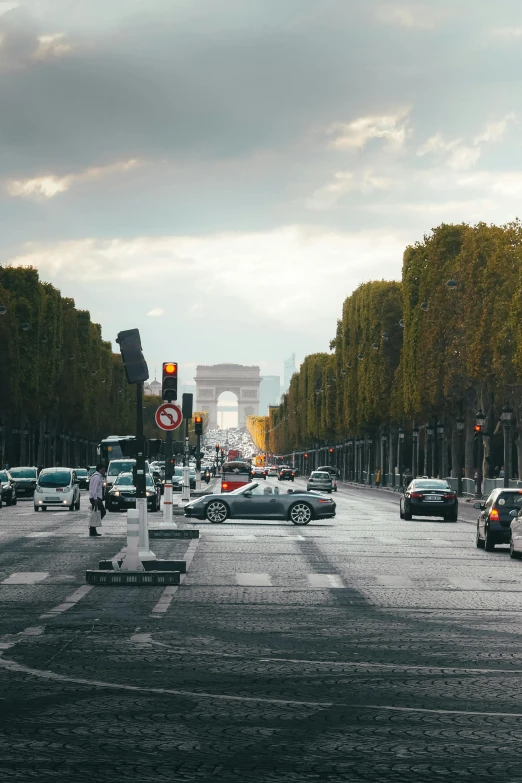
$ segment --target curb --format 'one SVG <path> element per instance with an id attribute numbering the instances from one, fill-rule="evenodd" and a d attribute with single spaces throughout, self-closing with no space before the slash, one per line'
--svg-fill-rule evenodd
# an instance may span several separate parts
<path id="1" fill-rule="evenodd" d="M 200 535 L 199 529 L 179 529 L 175 528 L 171 529 L 167 528 L 149 528 L 149 539 L 199 539 Z"/>
<path id="2" fill-rule="evenodd" d="M 186 574 L 186 561 L 182 560 L 163 560 L 157 559 L 155 560 L 146 560 L 142 561 L 144 568 L 146 572 L 177 572 L 181 574 Z M 100 571 L 114 571 L 113 561 L 109 560 L 101 560 L 98 567 Z M 123 561 L 123 558 L 117 561 L 120 567 L 120 569 Z M 117 572 L 120 573 L 127 573 L 125 572 Z"/>
<path id="3" fill-rule="evenodd" d="M 108 571 L 86 570 L 86 583 L 99 586 L 109 586 L 113 585 L 120 586 L 150 586 L 180 585 L 180 572 L 159 572 L 150 571 L 146 573 L 142 571 L 130 571 L 120 572 Z"/>

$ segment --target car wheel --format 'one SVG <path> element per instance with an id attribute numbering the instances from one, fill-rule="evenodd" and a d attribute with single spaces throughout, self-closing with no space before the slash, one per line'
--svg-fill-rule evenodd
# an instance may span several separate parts
<path id="1" fill-rule="evenodd" d="M 306 525 L 312 520 L 312 508 L 306 503 L 296 503 L 289 509 L 289 519 L 296 525 Z"/>
<path id="2" fill-rule="evenodd" d="M 222 523 L 227 519 L 228 515 L 228 508 L 223 502 L 219 501 L 213 501 L 207 506 L 205 514 L 206 518 L 212 523 Z"/>
<path id="3" fill-rule="evenodd" d="M 79 497 L 75 505 L 75 510 L 78 511 L 80 510 L 80 499 Z"/>
<path id="4" fill-rule="evenodd" d="M 486 529 L 485 534 L 484 547 L 486 551 L 490 552 L 494 551 L 495 546 L 495 542 L 489 533 L 489 529 L 490 528 Z"/>
<path id="5" fill-rule="evenodd" d="M 484 541 L 480 536 L 479 527 L 477 524 L 476 537 L 476 547 L 479 548 L 484 548 Z"/>
<path id="6" fill-rule="evenodd" d="M 413 517 L 411 512 L 408 512 L 404 511 L 403 518 L 407 521 L 411 521 Z"/>
<path id="7" fill-rule="evenodd" d="M 510 546 L 510 555 L 511 559 L 519 559 L 522 557 L 522 553 L 514 549 L 514 543 L 512 537 L 510 537 L 509 548 Z"/>
<path id="8" fill-rule="evenodd" d="M 402 509 L 402 505 L 400 502 L 400 519 L 404 520 L 404 514 Z"/>
<path id="9" fill-rule="evenodd" d="M 445 522 L 446 521 L 453 522 L 457 522 L 458 520 L 458 515 L 457 513 L 453 513 L 444 517 Z"/>

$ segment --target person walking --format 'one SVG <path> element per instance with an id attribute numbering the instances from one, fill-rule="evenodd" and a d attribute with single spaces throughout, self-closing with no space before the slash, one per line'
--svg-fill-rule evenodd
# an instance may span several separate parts
<path id="1" fill-rule="evenodd" d="M 91 477 L 89 484 L 89 497 L 91 505 L 91 511 L 100 511 L 101 521 L 106 514 L 106 511 L 103 502 L 103 482 L 105 475 L 105 466 L 100 464 L 96 466 L 96 471 Z M 101 534 L 97 532 L 96 527 L 89 524 L 89 536 L 100 536 Z"/>

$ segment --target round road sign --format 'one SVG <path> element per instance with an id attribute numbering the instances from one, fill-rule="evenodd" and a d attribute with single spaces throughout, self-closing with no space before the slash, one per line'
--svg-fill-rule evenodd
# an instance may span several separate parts
<path id="1" fill-rule="evenodd" d="M 176 429 L 181 425 L 183 418 L 182 412 L 179 406 L 174 403 L 166 402 L 159 406 L 155 414 L 155 420 L 158 427 L 166 431 L 171 431 Z"/>

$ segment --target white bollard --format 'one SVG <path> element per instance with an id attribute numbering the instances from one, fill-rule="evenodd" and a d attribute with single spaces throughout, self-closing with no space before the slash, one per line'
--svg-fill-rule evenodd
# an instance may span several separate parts
<path id="1" fill-rule="evenodd" d="M 200 491 L 201 489 L 201 470 L 197 470 L 196 473 L 196 491 Z"/>
<path id="2" fill-rule="evenodd" d="M 150 550 L 149 543 L 149 539 L 147 515 L 147 498 L 136 498 L 136 507 L 139 513 L 139 556 L 141 560 L 156 560 L 156 555 Z"/>
<path id="3" fill-rule="evenodd" d="M 173 519 L 173 490 L 172 483 L 170 482 L 164 484 L 163 515 L 163 519 L 159 526 L 162 527 L 177 528 L 177 526 Z"/>
<path id="4" fill-rule="evenodd" d="M 145 569 L 139 557 L 139 513 L 137 509 L 129 509 L 127 512 L 127 542 L 126 553 L 121 566 L 121 570 L 140 571 Z"/>
<path id="5" fill-rule="evenodd" d="M 189 466 L 184 466 L 182 470 L 182 489 L 181 502 L 190 502 L 190 470 Z"/>

